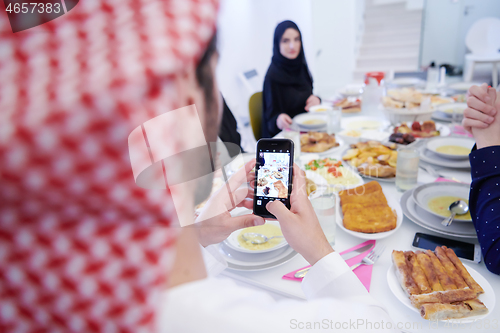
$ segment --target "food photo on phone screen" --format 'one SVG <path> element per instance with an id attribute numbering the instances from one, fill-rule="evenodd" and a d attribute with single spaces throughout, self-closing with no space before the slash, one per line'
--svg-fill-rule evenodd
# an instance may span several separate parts
<path id="1" fill-rule="evenodd" d="M 282 150 L 271 152 L 260 149 L 259 154 L 257 176 L 257 204 L 265 206 L 267 202 L 273 199 L 279 199 L 283 201 L 287 198 L 288 194 L 289 169 L 290 153 Z"/>

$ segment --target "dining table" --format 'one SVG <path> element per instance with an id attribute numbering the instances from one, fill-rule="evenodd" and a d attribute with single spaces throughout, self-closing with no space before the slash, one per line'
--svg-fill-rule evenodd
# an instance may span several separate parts
<path id="1" fill-rule="evenodd" d="M 423 319 L 418 312 L 402 305 L 401 301 L 391 292 L 387 279 L 388 271 L 392 266 L 391 251 L 396 250 L 416 250 L 411 246 L 417 232 L 478 244 L 477 238 L 460 238 L 439 234 L 416 224 L 404 215 L 402 224 L 394 233 L 385 238 L 377 240 L 377 244 L 385 246 L 385 250 L 373 266 L 369 291 L 372 296 L 385 306 L 393 321 L 402 332 L 455 332 L 459 330 L 470 330 L 474 332 L 500 332 L 500 305 L 489 309 L 489 315 L 482 319 L 469 323 L 460 324 L 455 322 L 442 321 L 436 322 Z M 307 301 L 298 281 L 282 279 L 284 275 L 308 265 L 307 261 L 298 253 L 292 258 L 279 266 L 257 271 L 243 271 L 227 269 L 221 273 L 221 277 L 228 277 L 245 286 L 265 291 L 276 299 L 294 299 Z M 353 247 L 365 241 L 343 230 L 337 226 L 335 234 L 334 250 L 340 252 Z M 492 286 L 496 299 L 500 294 L 500 277 L 488 271 L 483 260 L 479 263 L 464 261 L 467 265 L 471 267 L 484 277 Z M 471 180 L 470 169 L 453 169 L 433 166 L 433 169 L 438 169 L 440 175 L 453 180 L 469 184 Z M 404 193 L 397 190 L 394 182 L 379 181 L 385 195 L 400 201 Z M 417 181 L 419 185 L 435 182 L 438 178 L 435 172 L 428 172 L 423 168 L 419 168 Z M 332 153 L 322 157 L 330 157 L 340 160 L 347 146 L 335 149 Z M 237 208 L 231 213 L 236 214 L 244 213 L 244 208 Z M 421 160 L 421 166 L 430 166 Z M 450 125 L 443 122 L 445 126 Z"/>

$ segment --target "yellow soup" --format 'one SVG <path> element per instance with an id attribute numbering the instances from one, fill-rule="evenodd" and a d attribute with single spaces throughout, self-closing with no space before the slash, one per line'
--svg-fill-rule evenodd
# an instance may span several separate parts
<path id="1" fill-rule="evenodd" d="M 468 204 L 468 200 L 459 197 L 451 196 L 442 196 L 431 199 L 428 203 L 428 208 L 432 211 L 444 217 L 447 217 L 451 215 L 451 213 L 448 209 L 450 204 L 458 200 L 462 200 Z M 465 220 L 471 220 L 470 212 L 465 213 L 467 214 L 461 215 L 456 215 L 457 218 Z"/>
<path id="2" fill-rule="evenodd" d="M 325 123 L 325 121 L 318 119 L 309 119 L 311 120 L 307 120 L 303 121 L 303 124 L 310 125 L 316 125 Z"/>
<path id="3" fill-rule="evenodd" d="M 276 238 L 272 239 L 265 243 L 261 244 L 253 244 L 249 241 L 245 241 L 242 237 L 242 234 L 247 233 L 258 233 L 266 236 L 269 238 L 273 236 L 282 236 L 281 230 L 278 226 L 271 224 L 266 223 L 264 225 L 246 228 L 241 231 L 237 238 L 239 243 L 243 248 L 251 250 L 263 250 L 271 248 L 276 246 L 280 244 L 283 240 L 283 238 Z"/>
<path id="4" fill-rule="evenodd" d="M 436 148 L 436 151 L 444 154 L 457 155 L 467 155 L 470 153 L 470 149 L 461 146 L 451 145 L 446 145 Z"/>

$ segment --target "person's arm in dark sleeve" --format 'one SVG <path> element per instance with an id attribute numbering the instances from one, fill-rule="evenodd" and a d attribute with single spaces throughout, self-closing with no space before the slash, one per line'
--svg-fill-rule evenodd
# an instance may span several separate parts
<path id="1" fill-rule="evenodd" d="M 271 83 L 271 81 L 266 79 L 264 83 L 263 96 L 263 108 L 264 112 L 262 120 L 263 122 L 263 126 L 268 131 L 263 131 L 263 134 L 267 133 L 269 137 L 273 137 L 275 135 L 280 132 L 280 130 L 277 125 L 277 117 L 281 114 L 280 109 L 278 105 L 278 99 L 276 87 L 276 83 Z"/>
<path id="2" fill-rule="evenodd" d="M 492 146 L 472 151 L 469 157 L 471 165 L 471 171 L 472 181 L 469 200 L 470 211 L 478 237 L 485 263 L 488 270 L 496 274 L 500 274 L 500 146 Z"/>

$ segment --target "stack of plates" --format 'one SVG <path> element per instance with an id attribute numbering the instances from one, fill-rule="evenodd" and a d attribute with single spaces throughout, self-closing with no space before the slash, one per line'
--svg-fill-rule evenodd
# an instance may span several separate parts
<path id="1" fill-rule="evenodd" d="M 240 271 L 254 271 L 263 270 L 281 265 L 289 261 L 297 254 L 288 244 L 284 238 L 282 240 L 279 244 L 269 249 L 261 250 L 250 250 L 242 247 L 237 240 L 238 236 L 241 232 L 241 229 L 234 232 L 225 240 L 219 244 L 219 251 L 224 257 L 228 264 L 229 269 Z M 266 221 L 267 224 L 272 224 L 279 227 L 279 223 L 276 221 Z"/>
<path id="2" fill-rule="evenodd" d="M 467 104 L 465 103 L 445 103 L 447 104 L 443 104 L 436 106 L 436 111 L 433 113 L 432 118 L 436 120 L 447 122 L 451 122 L 452 120 L 453 113 L 455 112 L 461 115 L 460 119 L 456 119 L 461 121 L 463 117 L 463 113 L 466 108 L 467 108 Z"/>
<path id="3" fill-rule="evenodd" d="M 441 224 L 445 217 L 432 212 L 428 206 L 428 202 L 433 198 L 441 196 L 452 196 L 461 197 L 467 199 L 469 195 L 469 185 L 467 184 L 448 182 L 436 182 L 434 183 L 426 184 L 404 193 L 401 199 L 401 207 L 405 216 L 413 222 L 426 229 L 442 234 L 456 237 L 469 238 L 477 238 L 476 231 L 471 220 L 455 219 L 451 225 L 447 227 Z"/>
<path id="4" fill-rule="evenodd" d="M 437 137 L 428 140 L 426 146 L 420 146 L 420 159 L 425 162 L 443 167 L 461 169 L 466 168 L 470 168 L 470 164 L 468 156 L 470 154 L 456 155 L 440 152 L 438 148 L 445 146 L 456 146 L 466 148 L 469 153 L 476 142 L 472 138 L 462 137 Z"/>

